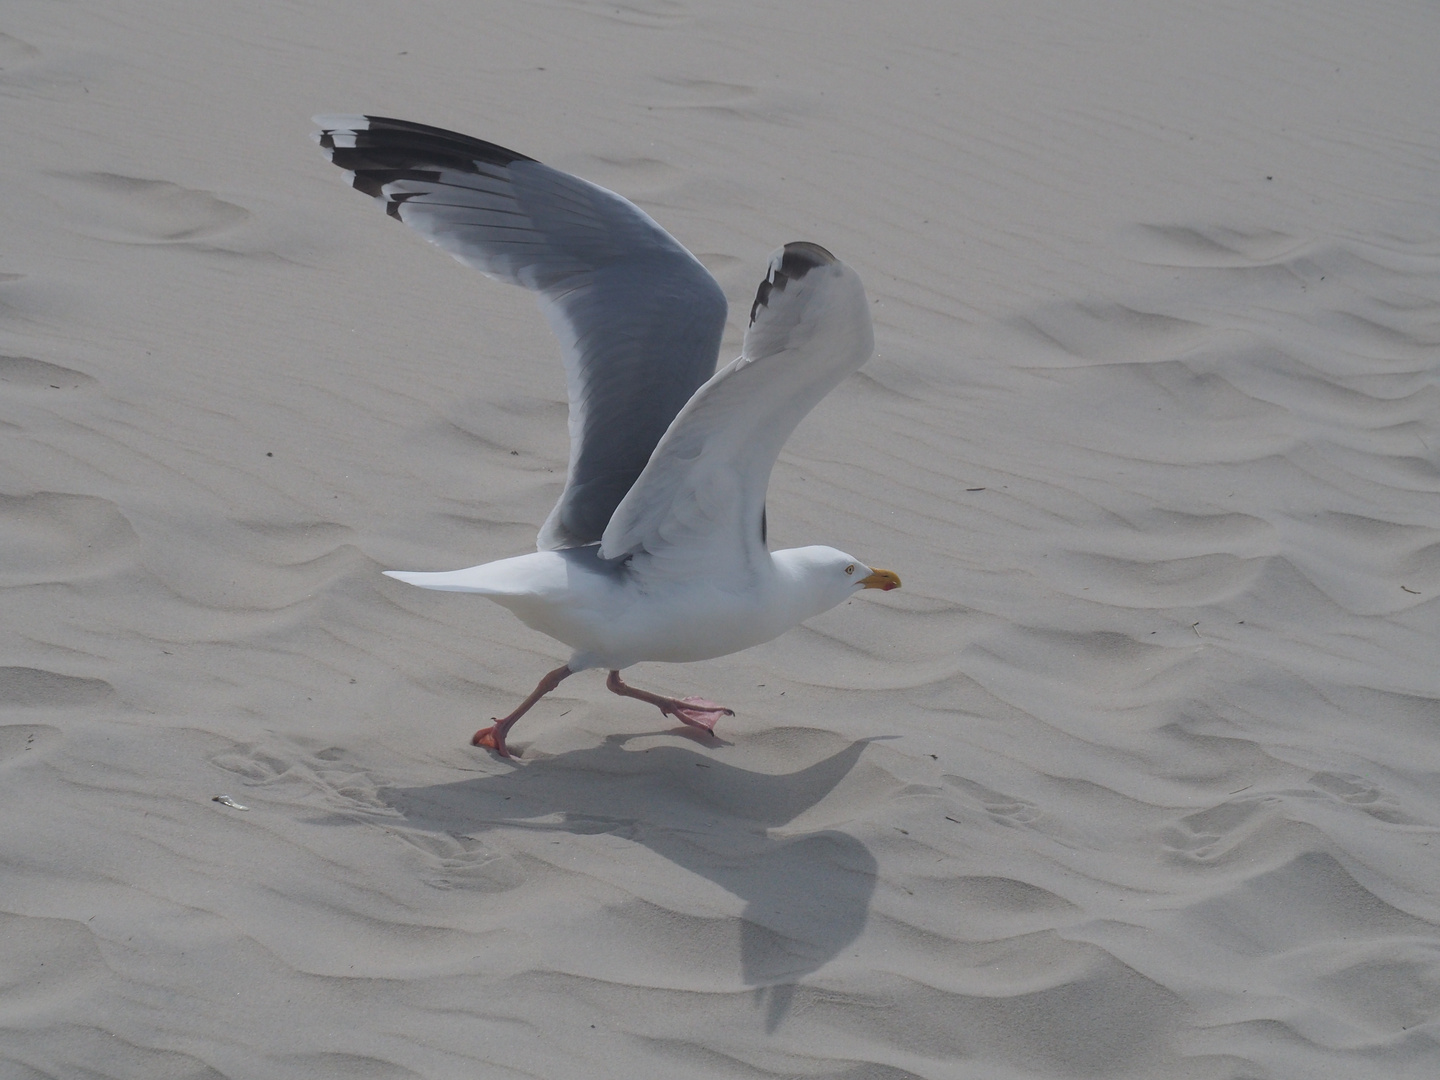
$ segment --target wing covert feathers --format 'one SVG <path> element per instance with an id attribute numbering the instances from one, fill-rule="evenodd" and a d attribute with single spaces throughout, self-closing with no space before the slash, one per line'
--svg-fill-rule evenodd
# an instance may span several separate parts
<path id="1" fill-rule="evenodd" d="M 356 188 L 380 202 L 385 211 L 461 261 L 493 277 L 534 290 L 563 348 L 570 405 L 571 450 L 565 488 L 537 538 L 541 550 L 581 546 L 599 541 L 615 509 L 642 472 L 662 434 L 693 393 L 713 374 L 726 315 L 724 293 L 698 260 L 638 207 L 616 194 L 496 144 L 427 125 L 375 116 L 320 116 L 317 140 Z"/>
<path id="2" fill-rule="evenodd" d="M 736 559 L 752 563 L 763 548 L 762 534 L 767 482 L 779 451 L 797 424 L 836 384 L 863 364 L 873 351 L 873 333 L 864 289 L 855 272 L 816 244 L 795 243 L 775 252 L 757 293 L 742 355 L 720 370 L 698 390 L 667 429 L 643 473 L 617 509 L 602 539 L 601 557 L 614 558 L 645 553 L 651 571 L 695 574 L 732 569 Z"/>

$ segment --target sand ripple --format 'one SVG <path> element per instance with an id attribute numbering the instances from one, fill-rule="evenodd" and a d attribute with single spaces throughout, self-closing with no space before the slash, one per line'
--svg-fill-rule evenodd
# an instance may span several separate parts
<path id="1" fill-rule="evenodd" d="M 1440 623 L 1440 230 L 1433 77 L 1440 22 L 1413 4 L 1155 10 L 1152 5 L 874 5 L 830 12 L 670 0 L 434 6 L 368 22 L 337 6 L 17 6 L 0 27 L 6 222 L 0 292 L 0 1076 L 22 1078 L 905 1077 L 1430 1080 L 1440 1057 Z M 879 355 L 802 426 L 776 468 L 768 509 L 772 543 L 834 542 L 904 576 L 904 590 L 847 604 L 763 649 L 692 668 L 639 667 L 635 684 L 720 699 L 738 711 L 707 745 L 581 675 L 517 728 L 518 765 L 474 751 L 467 736 L 561 659 L 558 647 L 481 602 L 404 588 L 379 569 L 460 565 L 527 550 L 564 477 L 564 389 L 550 334 L 526 297 L 478 279 L 354 205 L 303 136 L 311 111 L 380 106 L 509 143 L 631 194 L 700 253 L 742 313 L 765 251 L 801 235 L 826 243 L 860 271 L 874 301 Z"/>

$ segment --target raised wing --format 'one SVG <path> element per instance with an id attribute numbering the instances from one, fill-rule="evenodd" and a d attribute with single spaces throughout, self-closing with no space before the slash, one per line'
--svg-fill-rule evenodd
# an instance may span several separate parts
<path id="1" fill-rule="evenodd" d="M 459 260 L 493 277 L 532 289 L 563 346 L 570 410 L 571 453 L 565 489 L 539 534 L 537 547 L 554 550 L 599 541 L 614 511 L 642 471 L 672 419 L 714 371 L 726 315 L 724 292 L 701 264 L 642 210 L 618 195 L 494 144 L 426 125 L 374 116 L 319 116 L 317 140 L 336 165 L 350 172 L 353 186 L 378 200 L 387 211 Z"/>
<path id="2" fill-rule="evenodd" d="M 634 554 L 636 571 L 694 578 L 715 575 L 732 579 L 759 564 L 764 549 L 764 496 L 777 454 L 799 421 L 839 382 L 862 365 L 874 349 L 868 303 L 857 274 L 820 246 L 800 241 L 775 252 L 754 303 L 742 355 L 715 374 L 687 403 L 660 441 L 643 473 L 618 507 L 603 536 L 600 553 L 607 560 Z"/>

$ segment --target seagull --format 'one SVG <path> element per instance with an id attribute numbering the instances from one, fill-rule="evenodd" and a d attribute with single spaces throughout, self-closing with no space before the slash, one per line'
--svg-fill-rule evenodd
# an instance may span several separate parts
<path id="1" fill-rule="evenodd" d="M 873 333 L 864 289 L 856 273 L 815 242 L 793 242 L 774 252 L 754 300 L 741 355 L 715 371 L 728 306 L 719 284 L 693 255 L 635 204 L 606 189 L 489 142 L 428 125 L 377 116 L 317 116 L 315 139 L 356 189 L 463 264 L 533 291 L 563 348 L 569 403 L 570 458 L 564 489 L 538 535 L 536 552 L 449 572 L 386 571 L 388 576 L 426 589 L 481 594 L 574 651 L 566 664 L 547 673 L 514 711 L 473 735 L 472 744 L 511 758 L 506 736 L 517 721 L 566 677 L 589 668 L 608 668 L 607 687 L 708 733 L 730 709 L 699 697 L 671 698 L 629 686 L 620 671 L 640 661 L 689 662 L 722 656 L 766 642 L 863 590 L 899 588 L 899 577 L 826 545 L 768 551 L 765 491 L 780 449 L 802 417 L 873 352 Z"/>

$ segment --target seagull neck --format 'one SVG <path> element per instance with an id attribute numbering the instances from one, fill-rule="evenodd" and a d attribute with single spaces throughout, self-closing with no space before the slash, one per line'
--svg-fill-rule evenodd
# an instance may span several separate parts
<path id="1" fill-rule="evenodd" d="M 816 553 L 827 549 L 807 547 L 781 550 L 771 553 L 771 564 L 777 601 L 775 606 L 784 610 L 791 626 L 827 611 L 845 598 L 847 591 L 837 591 L 829 579 L 817 564 Z"/>

